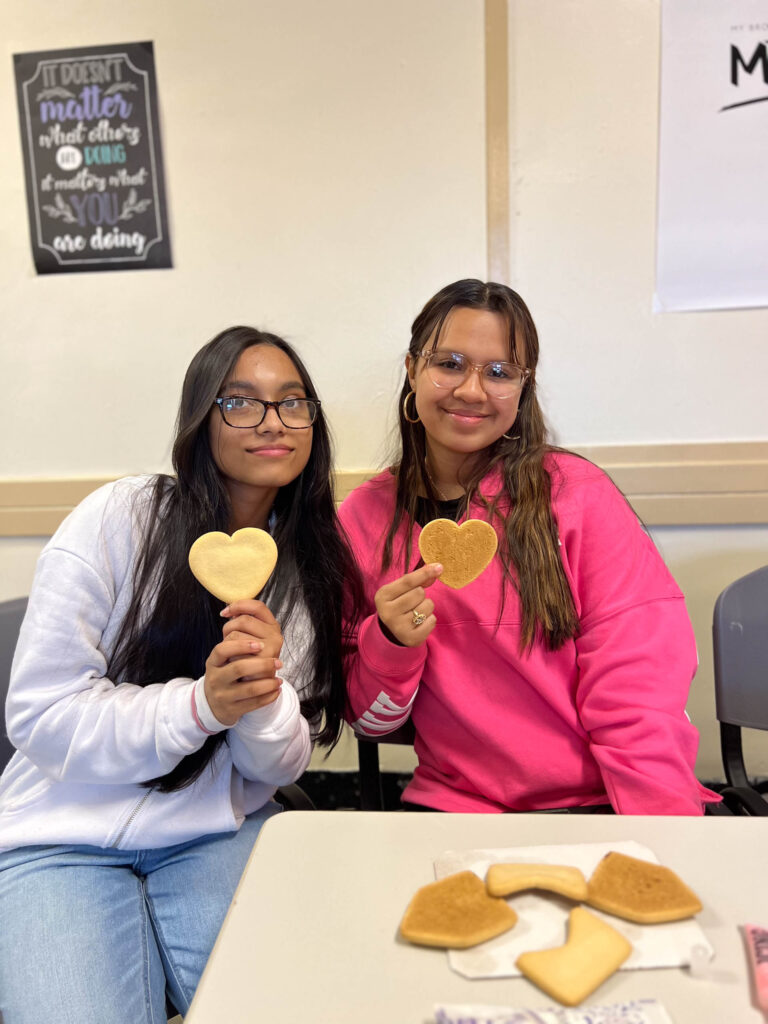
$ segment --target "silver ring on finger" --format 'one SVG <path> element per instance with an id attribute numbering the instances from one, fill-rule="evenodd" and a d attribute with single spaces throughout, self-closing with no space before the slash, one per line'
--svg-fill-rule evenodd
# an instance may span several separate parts
<path id="1" fill-rule="evenodd" d="M 425 621 L 427 617 L 424 613 L 420 612 L 416 609 L 413 609 L 412 614 L 412 619 L 414 627 L 418 627 Z"/>

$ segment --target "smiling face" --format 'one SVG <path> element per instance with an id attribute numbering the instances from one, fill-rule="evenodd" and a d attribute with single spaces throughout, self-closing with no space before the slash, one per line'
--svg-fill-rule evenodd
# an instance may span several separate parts
<path id="1" fill-rule="evenodd" d="M 237 525 L 265 525 L 267 516 L 279 488 L 288 484 L 298 477 L 308 462 L 312 446 L 313 428 L 291 429 L 284 426 L 274 408 L 269 408 L 260 426 L 244 429 L 232 427 L 225 423 L 218 406 L 214 406 L 209 417 L 209 439 L 213 459 L 225 479 Z M 306 397 L 306 392 L 295 364 L 283 351 L 269 344 L 258 344 L 244 350 L 219 391 L 222 397 L 237 395 L 271 401 Z M 263 521 L 253 523 L 254 517 Z"/>
<path id="2" fill-rule="evenodd" d="M 430 465 L 436 470 L 459 465 L 474 453 L 482 451 L 510 430 L 515 420 L 522 391 L 504 399 L 490 398 L 483 389 L 479 373 L 473 370 L 458 386 L 451 388 L 437 388 L 426 372 L 423 358 L 409 356 L 405 360 L 411 386 L 415 393 L 415 406 L 425 431 Z M 493 361 L 519 361 L 510 351 L 508 322 L 500 313 L 455 306 L 446 319 L 437 344 L 437 350 L 462 353 L 474 364 L 481 365 Z M 431 352 L 435 341 L 431 338 L 424 349 Z"/>

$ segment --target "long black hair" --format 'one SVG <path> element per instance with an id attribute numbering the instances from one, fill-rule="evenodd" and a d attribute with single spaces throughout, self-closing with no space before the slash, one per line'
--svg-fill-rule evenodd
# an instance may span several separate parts
<path id="1" fill-rule="evenodd" d="M 445 286 L 427 302 L 413 323 L 409 351 L 413 365 L 427 346 L 436 348 L 450 312 L 457 307 L 498 313 L 507 324 L 510 360 L 532 371 L 523 388 L 513 429 L 490 445 L 472 465 L 462 483 L 466 492 L 464 504 L 466 508 L 484 476 L 497 466 L 503 478 L 503 493 L 486 502 L 490 517 L 501 517 L 503 542 L 499 548 L 506 578 L 519 593 L 522 610 L 521 645 L 530 646 L 538 634 L 548 649 L 556 650 L 578 632 L 579 624 L 574 601 L 558 552 L 558 535 L 551 509 L 551 480 L 543 462 L 549 453 L 563 450 L 549 444 L 544 417 L 536 396 L 536 370 L 539 354 L 538 334 L 531 313 L 521 296 L 506 285 L 467 278 Z M 420 419 L 413 423 L 406 417 L 404 404 L 412 388 L 407 373 L 400 393 L 399 416 L 401 454 L 394 471 L 397 480 L 395 513 L 383 547 L 384 568 L 392 563 L 394 539 L 403 520 L 409 524 L 408 539 L 412 536 L 419 494 L 426 494 L 436 512 L 438 496 L 426 470 L 426 433 Z M 502 514 L 498 507 L 501 500 L 512 502 L 510 512 Z M 409 542 L 404 552 L 406 566 L 410 558 Z"/>
<path id="2" fill-rule="evenodd" d="M 174 476 L 157 475 L 152 486 L 148 510 L 142 516 L 143 537 L 135 565 L 133 594 L 108 671 L 114 680 L 129 679 L 146 686 L 180 676 L 197 678 L 205 674 L 205 663 L 213 647 L 222 640 L 221 602 L 208 594 L 193 576 L 186 561 L 190 545 L 205 531 L 230 531 L 231 508 L 225 480 L 211 455 L 208 421 L 215 401 L 242 352 L 255 345 L 271 345 L 286 354 L 296 367 L 308 398 L 318 397 L 309 374 L 293 348 L 279 336 L 238 325 L 221 332 L 195 355 L 185 375 L 172 453 Z M 278 564 L 262 596 L 284 628 L 302 602 L 312 628 L 301 666 L 309 688 L 302 693 L 302 711 L 314 728 L 318 744 L 333 747 L 340 734 L 346 700 L 342 672 L 342 585 L 356 591 L 357 569 L 337 522 L 332 480 L 332 447 L 328 426 L 320 407 L 315 421 L 310 456 L 302 474 L 279 490 L 272 511 L 272 533 L 278 548 Z M 184 757 L 171 772 L 146 784 L 167 792 L 186 787 L 198 778 L 228 734 L 224 731 L 208 738 L 199 750 Z"/>

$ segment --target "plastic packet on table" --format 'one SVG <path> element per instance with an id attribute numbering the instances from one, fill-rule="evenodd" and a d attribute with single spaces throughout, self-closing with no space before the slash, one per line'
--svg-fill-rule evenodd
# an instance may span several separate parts
<path id="1" fill-rule="evenodd" d="M 640 999 L 614 1004 L 572 1008 L 551 1008 L 531 1010 L 474 1004 L 454 1004 L 436 1005 L 434 1013 L 434 1024 L 673 1024 L 672 1019 L 662 1005 L 655 1000 Z"/>

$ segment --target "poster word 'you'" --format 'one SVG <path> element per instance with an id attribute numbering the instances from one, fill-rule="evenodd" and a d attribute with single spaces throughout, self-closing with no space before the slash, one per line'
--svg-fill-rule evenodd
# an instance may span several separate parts
<path id="1" fill-rule="evenodd" d="M 152 42 L 16 54 L 14 59 L 33 256 L 38 273 L 171 267 L 171 260 Z"/>

